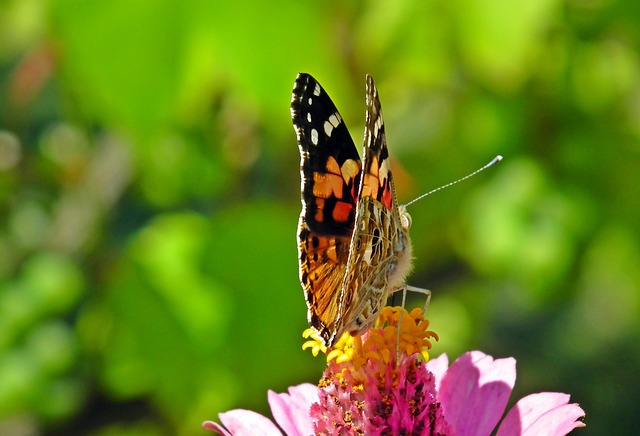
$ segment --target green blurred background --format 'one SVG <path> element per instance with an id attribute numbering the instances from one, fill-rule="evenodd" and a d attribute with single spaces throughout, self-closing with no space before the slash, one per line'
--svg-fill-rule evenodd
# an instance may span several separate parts
<path id="1" fill-rule="evenodd" d="M 640 376 L 640 3 L 635 0 L 419 0 L 226 2 L 157 0 L 150 1 L 3 0 L 0 11 L 0 435 L 204 434 L 199 424 L 230 408 L 241 407 L 268 413 L 266 391 L 318 380 L 324 363 L 300 349 L 307 311 L 297 277 L 295 229 L 299 210 L 299 157 L 289 113 L 291 90 L 297 71 L 310 72 L 322 83 L 341 111 L 358 145 L 363 139 L 365 73 L 375 76 L 383 105 L 400 202 L 469 173 L 501 153 L 506 160 L 482 175 L 411 206 L 415 269 L 408 283 L 434 291 L 428 316 L 441 338 L 431 355 L 447 352 L 452 359 L 470 349 L 517 359 L 518 381 L 512 400 L 536 391 L 564 391 L 585 408 L 587 427 L 576 434 L 633 434 L 639 428 Z"/>

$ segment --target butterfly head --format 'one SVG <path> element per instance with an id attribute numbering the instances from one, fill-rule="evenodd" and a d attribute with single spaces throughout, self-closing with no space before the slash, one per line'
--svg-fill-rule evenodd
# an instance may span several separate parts
<path id="1" fill-rule="evenodd" d="M 407 233 L 412 223 L 412 220 L 410 215 L 406 209 L 406 205 L 401 205 L 398 207 L 398 211 L 400 216 L 400 220 L 402 225 L 402 229 Z"/>

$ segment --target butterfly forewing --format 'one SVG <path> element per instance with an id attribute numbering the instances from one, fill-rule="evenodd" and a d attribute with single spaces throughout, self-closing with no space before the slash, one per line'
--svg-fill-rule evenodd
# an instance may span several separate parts
<path id="1" fill-rule="evenodd" d="M 300 73 L 296 80 L 292 96 L 291 113 L 301 155 L 302 207 L 298 229 L 300 280 L 305 291 L 308 308 L 308 321 L 328 344 L 332 342 L 341 316 L 339 312 L 339 301 L 344 298 L 340 292 L 349 254 L 349 249 L 355 221 L 357 190 L 360 181 L 361 163 L 357 150 L 339 113 L 328 95 L 312 76 Z"/>
<path id="2" fill-rule="evenodd" d="M 300 73 L 297 77 L 293 91 L 291 113 L 298 140 L 301 158 L 302 196 L 304 219 L 311 230 L 317 234 L 351 236 L 355 218 L 356 191 L 359 181 L 361 163 L 359 155 L 340 114 L 326 92 L 312 76 Z"/>
<path id="3" fill-rule="evenodd" d="M 378 92 L 372 77 L 367 74 L 366 95 L 367 110 L 366 115 L 366 122 L 364 136 L 364 152 L 365 160 L 363 169 L 364 175 L 360 195 L 361 199 L 371 197 L 383 204 L 385 208 L 396 214 L 398 210 L 395 195 L 395 189 L 390 168 L 389 155 L 386 140 L 385 127 Z"/>

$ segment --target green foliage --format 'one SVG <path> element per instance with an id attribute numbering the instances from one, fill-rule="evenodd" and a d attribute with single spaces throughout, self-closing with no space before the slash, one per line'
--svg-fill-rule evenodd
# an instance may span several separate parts
<path id="1" fill-rule="evenodd" d="M 267 411 L 266 390 L 318 379 L 323 362 L 300 350 L 306 310 L 297 277 L 295 230 L 299 205 L 298 153 L 289 115 L 290 90 L 298 70 L 317 76 L 334 99 L 359 144 L 364 120 L 364 74 L 373 74 L 380 90 L 400 202 L 475 170 L 499 153 L 505 161 L 470 181 L 412 205 L 415 270 L 408 283 L 434 291 L 428 316 L 441 338 L 430 354 L 480 349 L 497 357 L 514 356 L 518 362 L 517 395 L 547 390 L 568 392 L 587 412 L 585 434 L 632 434 L 638 426 L 640 311 L 640 182 L 640 58 L 640 9 L 633 0 L 583 2 L 451 1 L 272 2 L 150 1 L 6 1 L 0 6 L 0 433 L 37 432 L 56 434 L 202 434 L 198 423 L 234 406 Z"/>

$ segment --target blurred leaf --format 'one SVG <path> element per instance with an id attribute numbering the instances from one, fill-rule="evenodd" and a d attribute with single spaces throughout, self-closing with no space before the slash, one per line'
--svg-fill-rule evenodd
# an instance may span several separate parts
<path id="1" fill-rule="evenodd" d="M 63 256 L 53 253 L 42 252 L 28 261 L 24 268 L 25 285 L 33 297 L 33 307 L 38 308 L 47 315 L 65 313 L 73 308 L 82 294 L 85 285 L 83 276 L 77 265 Z"/>
<path id="2" fill-rule="evenodd" d="M 127 2 L 120 0 L 88 3 L 76 0 L 61 0 L 54 3 L 53 13 L 65 77 L 85 112 L 101 121 L 125 127 L 137 133 L 145 133 L 155 129 L 171 115 L 177 103 L 183 76 L 184 46 L 187 28 L 184 5 L 188 4 L 170 0 Z"/>
<path id="3" fill-rule="evenodd" d="M 149 393 L 176 418 L 197 405 L 199 391 L 215 393 L 220 408 L 229 407 L 238 393 L 264 407 L 266 389 L 274 383 L 284 383 L 297 373 L 300 378 L 309 373 L 302 363 L 311 358 L 300 351 L 303 316 L 297 316 L 299 328 L 292 328 L 292 322 L 281 323 L 282 319 L 292 319 L 292 313 L 303 314 L 304 302 L 295 279 L 295 246 L 289 221 L 278 208 L 257 204 L 237 210 L 228 210 L 211 224 L 194 214 L 175 214 L 158 217 L 134 238 L 129 253 L 117 269 L 104 303 L 110 307 L 108 317 L 99 324 L 85 326 L 86 341 L 92 341 L 92 335 L 102 336 L 100 325 L 110 325 L 105 344 L 103 383 L 117 397 L 129 399 Z M 294 360 L 275 351 L 292 346 L 299 350 Z M 283 299 L 275 294 L 294 289 L 296 297 Z M 285 374 L 279 370 L 283 365 L 294 365 Z M 255 232 L 255 222 L 262 223 L 260 233 Z M 95 306 L 84 317 L 94 317 Z M 283 263 L 291 265 L 289 269 L 280 267 Z M 233 247 L 247 247 L 240 251 Z"/>
<path id="4" fill-rule="evenodd" d="M 450 2 L 454 15 L 460 50 L 471 72 L 488 85 L 499 91 L 507 91 L 519 86 L 527 79 L 533 63 L 544 59 L 542 39 L 548 29 L 554 10 L 562 6 L 558 0 L 542 0 L 526 2 L 514 2 L 507 0 L 492 0 L 486 1 L 474 0 Z"/>
<path id="5" fill-rule="evenodd" d="M 531 290 L 530 297 L 550 289 L 550 285 L 564 276 L 572 258 L 575 244 L 571 229 L 573 214 L 571 200 L 552 190 L 543 172 L 529 161 L 521 160 L 507 160 L 498 171 L 502 174 L 489 186 L 473 200 L 465 214 L 466 224 L 471 231 L 460 244 L 460 250 L 471 254 L 468 261 L 480 270 L 507 273 Z M 478 215 L 479 209 L 484 209 L 486 204 L 491 204 L 491 209 Z M 522 294 L 529 308 L 532 301 Z"/>

